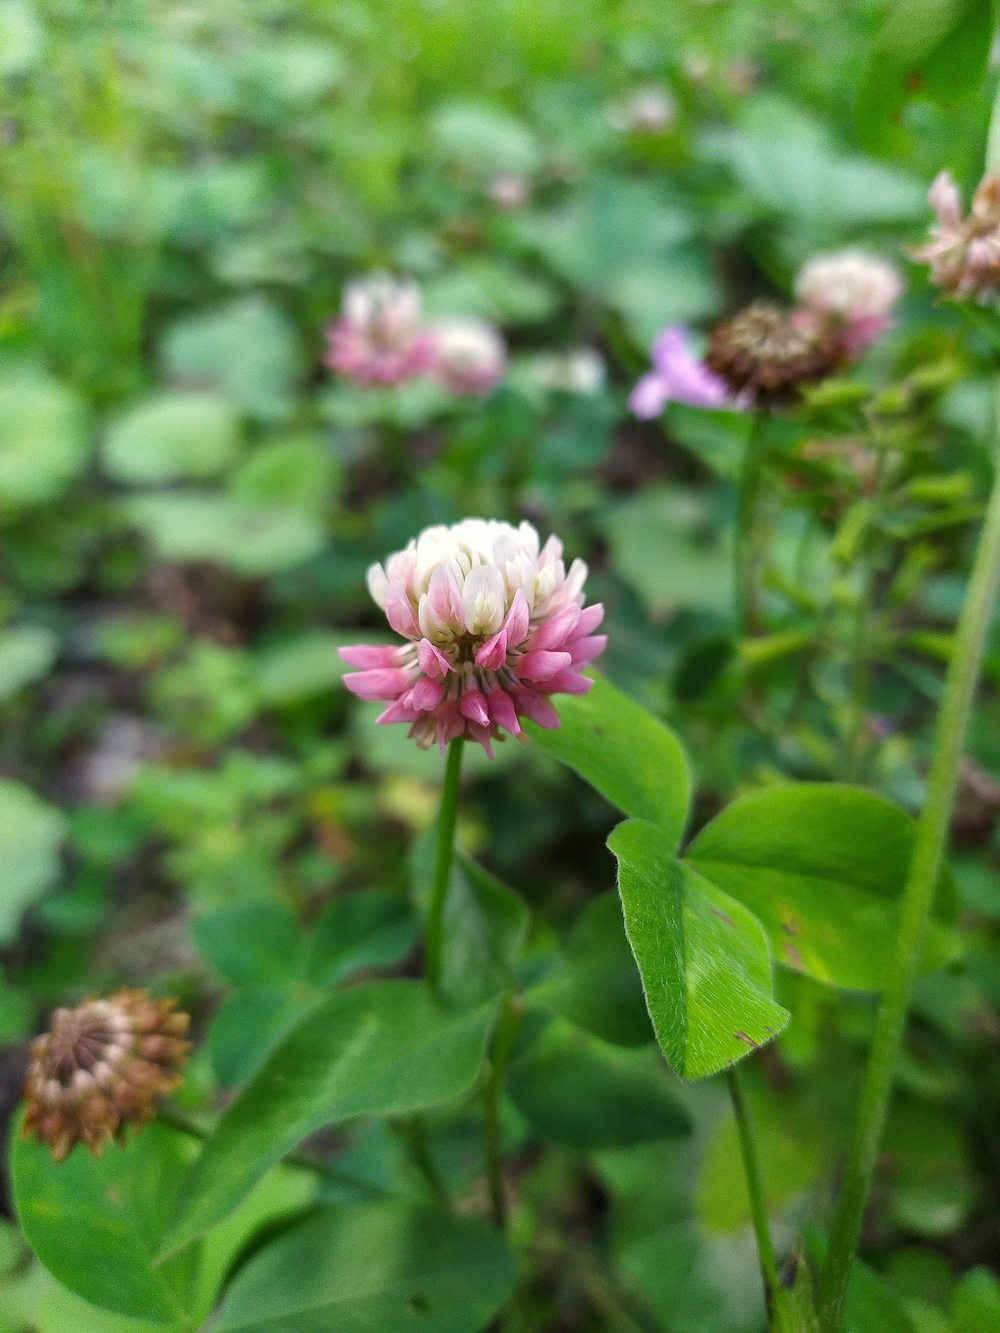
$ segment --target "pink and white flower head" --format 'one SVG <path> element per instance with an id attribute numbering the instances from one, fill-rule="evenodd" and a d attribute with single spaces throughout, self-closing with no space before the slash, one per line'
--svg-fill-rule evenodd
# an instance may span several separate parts
<path id="1" fill-rule="evenodd" d="M 433 372 L 450 392 L 458 395 L 479 396 L 491 392 L 504 376 L 507 360 L 506 345 L 499 331 L 491 324 L 472 316 L 439 321 L 430 330 L 433 344 Z"/>
<path id="2" fill-rule="evenodd" d="M 395 631 L 408 641 L 401 646 L 359 646 L 340 649 L 341 659 L 358 671 L 345 677 L 345 686 L 361 699 L 386 701 L 379 723 L 407 722 L 411 735 L 423 749 L 464 736 L 482 744 L 492 758 L 492 741 L 521 733 L 520 718 L 528 718 L 549 730 L 560 726 L 550 696 L 561 693 L 584 694 L 591 686 L 582 669 L 603 651 L 607 637 L 594 633 L 604 617 L 601 604 L 586 606 L 583 589 L 588 567 L 578 559 L 566 570 L 560 541 L 553 536 L 540 548 L 538 532 L 526 521 L 516 528 L 505 522 L 468 518 L 451 526 L 434 526 L 367 573 L 369 591 Z"/>
<path id="3" fill-rule="evenodd" d="M 856 357 L 891 326 L 893 309 L 903 290 L 902 279 L 896 267 L 887 261 L 854 249 L 817 255 L 808 260 L 796 279 L 795 294 L 801 308 L 833 321 L 838 327 L 845 349 L 851 357 Z"/>
<path id="4" fill-rule="evenodd" d="M 959 298 L 973 296 L 981 300 L 994 296 L 1000 286 L 1000 173 L 990 174 L 983 178 L 974 195 L 969 216 L 963 220 L 960 196 L 956 184 L 948 171 L 941 171 L 935 179 L 928 193 L 928 200 L 938 220 L 931 226 L 929 241 L 912 252 L 914 258 L 929 265 L 931 280 L 950 295 Z"/>
<path id="5" fill-rule="evenodd" d="M 341 314 L 327 329 L 328 347 L 325 363 L 330 368 L 362 384 L 395 385 L 427 371 L 433 359 L 433 341 L 422 319 L 422 303 L 419 289 L 412 281 L 396 279 L 387 274 L 379 273 L 347 283 L 343 296 Z"/>
<path id="6" fill-rule="evenodd" d="M 692 350 L 687 329 L 676 324 L 665 329 L 657 336 L 652 349 L 652 370 L 637 382 L 628 400 L 631 411 L 641 420 L 652 420 L 662 414 L 668 402 L 675 401 L 702 408 L 736 406 L 724 381 L 710 370 Z"/>

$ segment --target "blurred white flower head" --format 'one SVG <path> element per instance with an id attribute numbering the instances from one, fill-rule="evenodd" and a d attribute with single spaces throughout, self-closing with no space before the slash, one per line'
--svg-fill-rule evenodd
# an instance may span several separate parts
<path id="1" fill-rule="evenodd" d="M 676 103 L 670 92 L 661 86 L 654 85 L 638 89 L 608 106 L 607 117 L 613 128 L 621 132 L 630 132 L 652 134 L 663 132 L 675 121 L 677 109 Z"/>
<path id="2" fill-rule="evenodd" d="M 523 207 L 531 198 L 531 186 L 529 180 L 524 176 L 514 172 L 503 172 L 492 177 L 487 186 L 487 196 L 498 207 L 512 211 Z"/>
<path id="3" fill-rule="evenodd" d="M 326 365 L 359 383 L 393 385 L 424 372 L 430 367 L 433 347 L 422 319 L 422 303 L 419 288 L 410 280 L 397 279 L 383 272 L 348 282 L 343 294 L 341 315 L 327 329 L 328 346 Z"/>
<path id="4" fill-rule="evenodd" d="M 800 306 L 820 316 L 831 316 L 842 323 L 845 344 L 851 356 L 856 356 L 890 327 L 893 308 L 903 292 L 903 281 L 898 269 L 887 261 L 854 248 L 843 251 L 816 255 L 806 262 L 795 281 L 795 294 Z"/>
<path id="5" fill-rule="evenodd" d="M 506 345 L 499 331 L 486 321 L 472 317 L 459 317 L 437 322 L 430 327 L 433 350 L 432 370 L 440 381 L 453 393 L 464 395 L 483 395 L 489 393 L 502 379 L 506 369 L 507 358 Z"/>
<path id="6" fill-rule="evenodd" d="M 532 374 L 535 382 L 544 388 L 584 396 L 595 394 L 605 386 L 607 372 L 604 360 L 595 349 L 585 346 L 558 353 L 541 353 L 532 361 Z"/>

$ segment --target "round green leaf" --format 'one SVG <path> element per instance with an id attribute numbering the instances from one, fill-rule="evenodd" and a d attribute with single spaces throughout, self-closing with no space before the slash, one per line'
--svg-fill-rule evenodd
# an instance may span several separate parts
<path id="1" fill-rule="evenodd" d="M 188 492 L 135 498 L 124 507 L 128 518 L 142 530 L 158 558 L 180 562 L 210 560 L 226 565 L 242 576 L 255 577 L 288 569 L 318 554 L 325 542 L 325 532 L 316 520 L 297 510 L 254 504 L 226 496 Z"/>
<path id="2" fill-rule="evenodd" d="M 338 993 L 314 1007 L 284 1039 L 251 1082 L 227 1110 L 183 1184 L 173 1224 L 163 1248 L 168 1253 L 182 1247 L 230 1214 L 270 1165 L 316 1129 L 362 1115 L 391 1116 L 408 1114 L 448 1101 L 469 1089 L 478 1074 L 496 1006 L 458 1014 L 447 1013 L 422 982 L 396 980 L 361 984 Z"/>
<path id="3" fill-rule="evenodd" d="M 548 731 L 526 722 L 526 730 L 543 747 L 586 780 L 610 802 L 630 817 L 652 821 L 667 829 L 675 847 L 686 823 L 691 793 L 691 780 L 685 754 L 673 731 L 605 679 L 597 675 L 588 694 L 558 698 L 559 729 Z"/>
<path id="4" fill-rule="evenodd" d="M 233 1280 L 213 1327 L 214 1333 L 388 1333 L 410 1328 L 425 1333 L 475 1333 L 484 1328 L 512 1291 L 516 1278 L 515 1260 L 497 1232 L 476 1221 L 460 1219 L 440 1211 L 398 1202 L 323 1209 L 263 1249 Z"/>
<path id="5" fill-rule="evenodd" d="M 775 959 L 822 981 L 846 987 L 875 990 L 882 988 L 886 959 L 895 944 L 899 909 L 914 836 L 915 822 L 890 802 L 863 789 L 836 784 L 802 783 L 771 787 L 739 798 L 712 820 L 689 846 L 686 858 L 700 873 L 752 910 L 768 932 Z M 952 933 L 938 923 L 931 923 L 925 955 L 928 964 L 947 958 Z M 950 914 L 954 890 L 946 870 L 940 878 L 938 893 L 939 913 Z"/>
<path id="6" fill-rule="evenodd" d="M 690 1119 L 671 1088 L 669 1076 L 653 1046 L 640 1051 L 624 1051 L 608 1045 L 562 1021 L 551 1021 L 510 1068 L 506 1085 L 508 1093 L 526 1119 L 548 1140 L 582 1151 L 622 1146 L 682 1136 L 690 1131 Z"/>
<path id="7" fill-rule="evenodd" d="M 751 913 L 674 856 L 668 831 L 644 820 L 629 820 L 612 831 L 608 844 L 619 862 L 619 885 L 627 934 L 643 980 L 646 1001 L 658 1042 L 671 1067 L 684 1078 L 698 1078 L 724 1069 L 776 1036 L 788 1022 L 789 1014 L 772 999 L 771 966 L 764 929 Z"/>
<path id="8" fill-rule="evenodd" d="M 0 502 L 14 507 L 42 503 L 55 499 L 86 465 L 87 445 L 81 408 L 77 400 L 57 382 L 41 376 L 24 374 L 5 377 L 0 383 Z"/>
<path id="9" fill-rule="evenodd" d="M 65 821 L 60 811 L 44 802 L 26 787 L 14 782 L 0 781 L 0 942 L 8 942 L 15 938 L 22 914 L 58 879 L 60 871 L 60 847 L 65 834 Z"/>
<path id="10" fill-rule="evenodd" d="M 48 1270 L 75 1293 L 94 1304 L 136 1318 L 178 1323 L 190 1314 L 195 1299 L 199 1254 L 196 1248 L 161 1265 L 153 1260 L 187 1160 L 189 1141 L 161 1124 L 152 1124 L 122 1147 L 114 1144 L 98 1159 L 79 1146 L 59 1165 L 36 1140 L 18 1140 L 13 1149 L 13 1175 L 18 1217 L 30 1245 Z"/>
<path id="11" fill-rule="evenodd" d="M 220 474 L 235 461 L 239 445 L 238 426 L 234 412 L 225 400 L 213 394 L 193 392 L 162 393 L 134 407 L 116 421 L 109 431 L 102 450 L 102 462 L 105 472 L 114 479 L 133 485 L 153 484 L 188 478 L 206 478 Z"/>
<path id="12" fill-rule="evenodd" d="M 20 626 L 9 629 L 0 636 L 0 703 L 6 702 L 28 684 L 45 676 L 55 660 L 59 643 L 57 636 L 50 630 L 41 626 Z"/>

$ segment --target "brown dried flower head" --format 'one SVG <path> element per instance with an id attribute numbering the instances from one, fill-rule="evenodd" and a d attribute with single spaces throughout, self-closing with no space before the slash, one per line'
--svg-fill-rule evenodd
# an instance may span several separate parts
<path id="1" fill-rule="evenodd" d="M 842 364 L 846 354 L 842 340 L 837 338 L 827 322 L 801 309 L 789 312 L 770 302 L 758 301 L 717 326 L 711 333 L 706 365 L 726 382 L 733 394 L 765 405 L 793 400 L 799 387 L 824 378 Z"/>
<path id="2" fill-rule="evenodd" d="M 34 1135 L 51 1149 L 54 1158 L 61 1163 L 78 1142 L 99 1156 L 113 1138 L 121 1139 L 128 1123 L 140 1124 L 154 1117 L 157 1097 L 174 1089 L 181 1081 L 177 1072 L 185 1060 L 191 1044 L 184 1039 L 189 1027 L 189 1015 L 175 1011 L 175 1000 L 155 1000 L 143 991 L 121 990 L 107 999 L 89 999 L 73 1009 L 58 1008 L 52 1015 L 48 1032 L 33 1040 L 24 1094 L 26 1106 L 22 1137 Z"/>

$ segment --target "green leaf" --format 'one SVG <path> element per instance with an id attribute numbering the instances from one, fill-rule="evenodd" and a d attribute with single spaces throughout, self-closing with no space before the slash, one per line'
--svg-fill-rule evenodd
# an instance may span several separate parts
<path id="1" fill-rule="evenodd" d="M 750 430 L 751 414 L 742 411 L 698 409 L 676 401 L 667 405 L 666 418 L 671 436 L 692 452 L 719 476 L 730 482 L 738 479 Z"/>
<path id="2" fill-rule="evenodd" d="M 774 1333 L 822 1333 L 815 1307 L 812 1283 L 808 1267 L 800 1258 L 797 1263 L 794 1281 L 790 1288 L 780 1287 L 772 1294 L 772 1306 Z"/>
<path id="3" fill-rule="evenodd" d="M 337 461 L 326 442 L 319 438 L 306 435 L 274 440 L 260 446 L 246 459 L 230 480 L 229 491 L 236 498 L 253 503 L 286 507 L 323 519 L 330 503 L 338 478 L 339 469 Z"/>
<path id="4" fill-rule="evenodd" d="M 916 1333 L 913 1322 L 902 1301 L 887 1281 L 858 1259 L 852 1265 L 845 1306 L 844 1327 L 847 1333 Z"/>
<path id="5" fill-rule="evenodd" d="M 256 662 L 257 687 L 262 702 L 267 705 L 281 707 L 328 693 L 341 681 L 346 668 L 337 655 L 339 647 L 355 642 L 357 637 L 317 630 L 312 630 L 269 647 L 260 653 Z"/>
<path id="6" fill-rule="evenodd" d="M 60 849 L 65 833 L 65 821 L 61 812 L 41 800 L 26 787 L 14 782 L 0 781 L 0 943 L 9 943 L 16 935 L 23 912 L 54 884 L 60 873 Z"/>
<path id="7" fill-rule="evenodd" d="M 109 431 L 102 450 L 102 463 L 105 472 L 114 479 L 132 485 L 150 485 L 184 479 L 203 479 L 218 475 L 234 463 L 239 447 L 238 423 L 232 408 L 223 398 L 209 393 L 175 392 L 159 394 L 132 408 L 116 420 Z"/>
<path id="8" fill-rule="evenodd" d="M 863 789 L 836 784 L 800 783 L 772 787 L 738 798 L 705 827 L 687 849 L 686 859 L 700 872 L 755 913 L 768 932 L 776 960 L 822 981 L 850 988 L 879 990 L 884 980 L 885 960 L 895 944 L 900 901 L 910 858 L 915 826 L 912 820 L 890 802 Z M 948 957 L 952 933 L 938 923 L 932 923 L 924 956 L 929 963 Z M 938 891 L 939 912 L 951 911 L 953 888 L 949 874 L 943 870 Z"/>
<path id="9" fill-rule="evenodd" d="M 214 1333 L 381 1333 L 412 1328 L 427 1333 L 478 1333 L 506 1301 L 517 1279 L 514 1258 L 497 1232 L 481 1223 L 410 1203 L 379 1203 L 324 1209 L 268 1245 L 234 1278 L 213 1327 Z"/>
<path id="10" fill-rule="evenodd" d="M 231 401 L 252 415 L 272 421 L 287 414 L 293 401 L 292 395 L 299 372 L 299 354 L 294 329 L 280 309 L 262 297 L 253 296 L 238 300 L 216 310 L 183 318 L 170 328 L 163 339 L 162 359 L 167 372 L 189 383 L 201 383 L 224 392 Z"/>
<path id="11" fill-rule="evenodd" d="M 528 907 L 519 895 L 467 857 L 461 854 L 455 858 L 446 902 L 443 936 L 442 992 L 456 1005 L 472 1006 L 513 986 L 512 970 L 526 937 L 529 921 Z"/>
<path id="12" fill-rule="evenodd" d="M 976 1267 L 963 1274 L 952 1293 L 951 1312 L 955 1333 L 1000 1333 L 1000 1282 L 994 1273 L 982 1267 Z"/>
<path id="13" fill-rule="evenodd" d="M 563 1021 L 557 1020 L 542 1024 L 542 1030 L 510 1067 L 505 1088 L 520 1111 L 544 1138 L 580 1151 L 623 1146 L 682 1136 L 690 1132 L 690 1118 L 670 1086 L 669 1077 L 655 1048 L 627 1052 L 606 1044 Z"/>
<path id="14" fill-rule="evenodd" d="M 194 1305 L 199 1256 L 197 1248 L 161 1265 L 153 1261 L 189 1155 L 187 1140 L 161 1124 L 152 1124 L 123 1146 L 111 1145 L 99 1159 L 78 1146 L 62 1164 L 55 1163 L 48 1150 L 33 1140 L 18 1140 L 13 1149 L 13 1174 L 18 1216 L 27 1239 L 43 1264 L 58 1280 L 91 1303 L 132 1317 L 171 1322 L 189 1317 Z"/>
<path id="15" fill-rule="evenodd" d="M 326 987 L 335 985 L 357 972 L 393 966 L 401 962 L 413 948 L 418 934 L 418 922 L 407 904 L 396 894 L 386 891 L 373 890 L 353 892 L 334 899 L 319 913 L 309 943 L 304 975 L 315 985 Z"/>
<path id="16" fill-rule="evenodd" d="M 246 1082 L 255 1074 L 282 1039 L 303 1016 L 315 999 L 313 994 L 303 996 L 290 984 L 249 985 L 229 995 L 214 1015 L 210 1031 L 209 1048 L 213 1071 L 222 1085 L 228 1088 L 236 1087 Z"/>
<path id="17" fill-rule="evenodd" d="M 668 727 L 602 677 L 596 676 L 588 695 L 559 698 L 560 728 L 548 731 L 527 722 L 526 729 L 540 745 L 570 767 L 627 816 L 653 821 L 668 831 L 676 846 L 686 823 L 691 793 L 691 780 L 686 757 L 678 740 Z"/>
<path id="18" fill-rule="evenodd" d="M 985 76 L 995 20 L 991 0 L 893 0 L 866 62 L 856 94 L 855 115 L 861 142 L 875 152 L 892 148 L 894 128 L 909 97 L 923 94 L 948 105 L 964 101 L 977 94 Z"/>
<path id="19" fill-rule="evenodd" d="M 362 1115 L 391 1116 L 407 1114 L 445 1102 L 464 1093 L 477 1077 L 496 1006 L 456 1015 L 448 1014 L 422 982 L 396 980 L 366 983 L 338 993 L 314 1007 L 276 1049 L 253 1080 L 227 1110 L 183 1184 L 173 1224 L 163 1248 L 169 1253 L 187 1244 L 230 1213 L 269 1166 L 316 1129 Z"/>
<path id="20" fill-rule="evenodd" d="M 240 985 L 261 984 L 286 980 L 297 974 L 300 950 L 300 933 L 297 919 L 290 909 L 275 901 L 250 901 L 227 905 L 197 917 L 192 926 L 194 942 L 199 951 L 225 979 Z"/>
<path id="21" fill-rule="evenodd" d="M 229 567 L 242 576 L 251 578 L 288 569 L 318 554 L 325 544 L 325 532 L 316 520 L 298 510 L 255 504 L 225 496 L 193 492 L 137 497 L 122 506 L 128 519 L 143 531 L 157 558 L 181 562 L 212 560 Z"/>
<path id="22" fill-rule="evenodd" d="M 24 506 L 48 502 L 61 494 L 72 479 L 83 470 L 87 459 L 87 444 L 81 407 L 69 391 L 55 381 L 37 374 L 11 373 L 0 379 L 0 503 L 9 506 Z"/>
<path id="23" fill-rule="evenodd" d="M 770 957 L 763 928 L 752 914 L 693 869 L 675 859 L 672 841 L 664 829 L 642 820 L 628 820 L 613 831 L 607 843 L 619 862 L 619 885 L 627 934 L 642 977 L 647 1004 L 658 1042 L 672 1068 L 684 1078 L 699 1078 L 727 1067 L 779 1034 L 790 1016 L 772 997 Z"/>
<path id="24" fill-rule="evenodd" d="M 55 661 L 60 641 L 52 631 L 41 626 L 27 626 L 11 627 L 0 636 L 0 704 L 16 695 L 25 686 L 45 676 Z"/>
<path id="25" fill-rule="evenodd" d="M 653 1040 L 640 977 L 624 928 L 618 894 L 609 891 L 595 898 L 580 914 L 571 932 L 560 966 L 529 992 L 529 1000 L 546 1004 L 571 1022 L 611 1044 L 622 1046 L 642 1046 Z"/>

